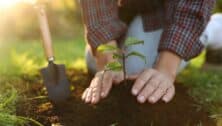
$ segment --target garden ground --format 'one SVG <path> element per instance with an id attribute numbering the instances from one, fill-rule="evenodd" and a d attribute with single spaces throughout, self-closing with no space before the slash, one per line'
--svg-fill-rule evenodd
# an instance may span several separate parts
<path id="1" fill-rule="evenodd" d="M 204 53 L 192 62 L 188 68 L 181 73 L 177 79 L 176 89 L 176 96 L 170 104 L 160 103 L 153 105 L 148 104 L 141 105 L 136 102 L 135 97 L 131 96 L 130 93 L 131 82 L 127 85 L 121 85 L 114 88 L 109 97 L 96 106 L 88 105 L 84 104 L 80 99 L 81 94 L 90 81 L 90 78 L 87 74 L 84 59 L 84 43 L 82 37 L 78 38 L 73 40 L 55 39 L 55 44 L 54 44 L 57 62 L 58 63 L 65 63 L 68 69 L 67 74 L 72 86 L 72 97 L 65 103 L 56 106 L 50 103 L 46 96 L 46 90 L 42 84 L 42 80 L 39 74 L 39 69 L 46 65 L 41 45 L 39 41 L 29 41 L 11 40 L 0 42 L 1 57 L 0 70 L 0 81 L 1 85 L 0 92 L 0 126 L 27 125 L 42 125 L 47 126 L 52 124 L 56 125 L 75 126 L 101 125 L 114 126 L 133 126 L 138 125 L 165 126 L 212 126 L 216 125 L 221 126 L 222 110 L 222 84 L 222 71 L 206 70 L 200 69 L 204 61 Z"/>

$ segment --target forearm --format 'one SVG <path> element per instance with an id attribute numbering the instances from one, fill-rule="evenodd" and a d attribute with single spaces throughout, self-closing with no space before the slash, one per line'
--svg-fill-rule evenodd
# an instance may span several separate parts
<path id="1" fill-rule="evenodd" d="M 106 43 L 111 41 L 112 40 L 116 40 L 126 33 L 127 29 L 127 28 L 126 24 L 119 19 L 118 14 L 118 8 L 117 4 L 115 0 L 81 0 L 81 4 L 83 20 L 86 32 L 86 37 L 87 41 L 91 48 L 94 56 L 95 54 L 96 48 L 102 44 L 106 44 Z"/>
<path id="2" fill-rule="evenodd" d="M 180 65 L 182 58 L 177 55 L 169 51 L 161 51 L 155 65 L 155 67 L 158 71 L 163 72 L 166 74 L 167 74 L 173 78 L 175 78 L 177 74 L 177 71 Z"/>
<path id="3" fill-rule="evenodd" d="M 110 52 L 102 53 L 97 51 L 96 50 L 95 55 L 96 60 L 97 68 L 100 72 L 100 70 L 104 70 L 105 65 L 110 62 L 114 61 L 113 56 L 112 54 L 115 52 Z M 106 44 L 109 45 L 117 47 L 117 42 L 114 40 L 110 41 Z"/>
<path id="4" fill-rule="evenodd" d="M 211 14 L 211 11 L 216 0 L 178 0 L 178 2 L 176 2 L 172 3 L 175 8 L 174 9 L 175 12 L 173 13 L 170 11 L 166 11 L 166 13 L 167 17 L 171 17 L 172 18 L 166 25 L 162 34 L 158 50 L 161 51 L 168 50 L 178 55 L 183 59 L 187 61 L 195 57 L 200 54 L 204 47 L 202 43 L 199 39 L 205 27 L 206 26 Z M 168 5 L 169 7 L 172 5 Z"/>

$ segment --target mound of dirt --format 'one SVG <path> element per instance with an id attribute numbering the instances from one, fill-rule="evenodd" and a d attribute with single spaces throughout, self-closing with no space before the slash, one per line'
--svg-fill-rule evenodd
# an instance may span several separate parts
<path id="1" fill-rule="evenodd" d="M 204 126 L 215 126 L 214 120 L 210 119 L 207 113 L 203 110 L 202 110 L 201 106 L 194 102 L 192 98 L 187 94 L 187 89 L 180 84 L 176 84 L 176 95 L 172 102 L 166 104 L 162 102 L 153 105 L 148 103 L 146 104 L 140 104 L 137 102 L 135 97 L 131 95 L 130 90 L 131 90 L 132 82 L 127 85 L 124 84 L 114 87 L 109 96 L 109 97 L 104 100 L 97 105 L 87 105 L 81 101 L 81 95 L 83 91 L 89 84 L 90 80 L 87 76 L 87 74 L 76 72 L 77 71 L 71 72 L 69 71 L 70 80 L 75 89 L 73 92 L 73 96 L 66 102 L 59 106 L 51 104 L 47 99 L 40 100 L 36 100 L 24 101 L 18 104 L 18 115 L 27 116 L 31 117 L 41 122 L 46 126 L 50 126 L 53 124 L 59 124 L 63 126 L 195 126 L 199 125 Z M 33 94 L 37 95 L 36 91 L 37 92 L 43 88 L 42 85 L 28 93 L 27 95 Z"/>

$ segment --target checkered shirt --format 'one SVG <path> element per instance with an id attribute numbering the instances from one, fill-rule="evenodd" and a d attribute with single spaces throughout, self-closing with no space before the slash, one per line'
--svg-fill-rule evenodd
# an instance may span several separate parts
<path id="1" fill-rule="evenodd" d="M 153 31 L 162 28 L 164 30 L 162 34 L 159 46 L 158 51 L 162 51 L 165 50 L 170 51 L 179 56 L 185 60 L 189 60 L 192 58 L 197 56 L 201 52 L 203 48 L 203 44 L 200 42 L 199 38 L 201 34 L 205 28 L 209 19 L 216 0 L 165 0 L 163 7 L 154 12 L 145 14 L 147 13 L 142 14 L 143 25 L 146 32 Z M 117 0 L 80 0 L 80 3 L 82 10 L 83 19 L 86 31 L 86 37 L 89 44 L 94 51 L 99 45 L 104 44 L 112 40 L 116 40 L 122 37 L 126 33 L 127 29 L 127 25 L 122 21 L 120 19 L 118 15 L 118 4 Z"/>

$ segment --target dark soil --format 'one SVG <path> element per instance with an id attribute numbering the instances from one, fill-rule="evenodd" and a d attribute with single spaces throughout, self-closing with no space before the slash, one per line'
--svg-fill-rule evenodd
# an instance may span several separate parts
<path id="1" fill-rule="evenodd" d="M 206 62 L 210 64 L 217 65 L 222 65 L 222 54 L 221 56 L 222 52 L 222 48 L 216 49 L 214 49 L 210 47 L 207 48 L 206 58 Z"/>
<path id="2" fill-rule="evenodd" d="M 60 124 L 64 126 L 215 126 L 214 120 L 210 119 L 208 113 L 205 112 L 200 105 L 193 101 L 191 97 L 187 93 L 187 89 L 180 84 L 176 84 L 176 95 L 172 102 L 166 104 L 162 102 L 152 105 L 148 103 L 142 105 L 137 102 L 135 97 L 131 95 L 130 91 L 132 84 L 124 85 L 123 84 L 113 88 L 108 98 L 104 100 L 97 105 L 90 105 L 84 104 L 81 100 L 81 95 L 83 91 L 88 85 L 90 81 L 89 77 L 87 77 L 87 74 L 72 70 L 68 72 L 69 77 L 72 84 L 75 88 L 73 92 L 73 96 L 65 103 L 61 105 L 53 105 L 46 99 L 30 100 L 26 100 L 19 103 L 17 110 L 18 115 L 27 116 L 31 117 L 41 122 L 46 126 L 50 126 L 53 124 Z M 34 84 L 29 91 L 24 94 L 28 97 L 36 97 L 43 88 L 42 84 Z"/>

